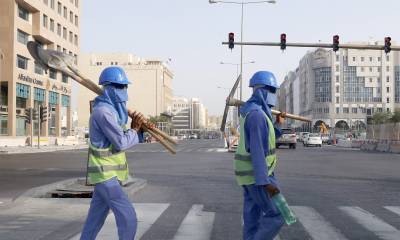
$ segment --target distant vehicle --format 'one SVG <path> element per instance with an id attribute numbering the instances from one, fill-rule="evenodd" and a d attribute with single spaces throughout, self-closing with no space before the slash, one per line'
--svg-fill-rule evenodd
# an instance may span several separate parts
<path id="1" fill-rule="evenodd" d="M 307 135 L 311 133 L 307 132 L 301 132 L 300 135 L 300 142 L 303 142 L 304 144 L 304 140 L 309 136 Z"/>
<path id="2" fill-rule="evenodd" d="M 198 138 L 197 134 L 191 134 L 189 137 L 189 139 L 198 139 Z"/>
<path id="3" fill-rule="evenodd" d="M 296 147 L 297 140 L 296 139 L 296 135 L 293 129 L 289 128 L 282 128 L 282 136 L 276 140 L 276 148 L 278 148 L 282 145 L 286 145 L 287 146 L 291 149 L 295 149 Z"/>
<path id="4" fill-rule="evenodd" d="M 318 133 L 310 133 L 303 143 L 305 147 L 312 146 L 317 146 L 322 147 L 322 138 L 320 134 Z"/>
<path id="5" fill-rule="evenodd" d="M 321 134 L 322 142 L 324 144 L 329 144 L 330 140 L 330 135 L 328 134 Z"/>

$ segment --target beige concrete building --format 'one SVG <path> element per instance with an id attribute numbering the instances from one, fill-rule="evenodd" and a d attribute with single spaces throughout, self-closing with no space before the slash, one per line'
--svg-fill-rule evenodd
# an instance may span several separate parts
<path id="1" fill-rule="evenodd" d="M 79 68 L 86 77 L 97 83 L 101 72 L 105 68 L 109 66 L 119 66 L 124 69 L 128 77 L 133 83 L 128 88 L 129 101 L 128 102 L 128 108 L 136 110 L 142 113 L 147 117 L 154 116 L 158 116 L 162 113 L 171 113 L 172 109 L 172 97 L 173 99 L 172 87 L 173 73 L 167 64 L 159 60 L 142 59 L 132 54 L 122 53 L 115 53 L 111 54 L 82 54 L 79 63 Z M 89 102 L 95 98 L 95 94 L 80 86 L 78 97 L 78 127 L 88 127 L 89 113 Z"/>
<path id="2" fill-rule="evenodd" d="M 70 106 L 71 86 L 71 80 L 60 73 L 50 70 L 46 72 L 42 67 L 34 62 L 27 49 L 26 45 L 28 41 L 35 41 L 39 43 L 46 49 L 54 49 L 77 57 L 79 53 L 79 21 L 80 15 L 79 0 L 0 0 L 0 109 L 0 135 L 11 136 L 24 136 L 30 134 L 30 126 L 25 123 L 25 109 L 33 107 L 37 109 L 39 105 L 49 106 L 49 120 L 41 125 L 42 136 L 56 136 L 67 135 L 71 127 L 71 110 Z M 39 123 L 35 122 L 33 131 L 37 133 Z M 65 126 L 61 126 L 63 117 L 65 121 Z"/>

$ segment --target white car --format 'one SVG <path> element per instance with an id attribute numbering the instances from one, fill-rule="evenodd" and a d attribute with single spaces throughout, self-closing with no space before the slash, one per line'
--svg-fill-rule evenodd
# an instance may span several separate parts
<path id="1" fill-rule="evenodd" d="M 322 138 L 320 134 L 318 133 L 310 133 L 307 138 L 306 138 L 304 142 L 304 146 L 308 147 L 309 146 L 317 146 L 322 147 Z"/>
<path id="2" fill-rule="evenodd" d="M 300 135 L 300 141 L 304 143 L 310 133 L 308 132 L 301 132 Z"/>

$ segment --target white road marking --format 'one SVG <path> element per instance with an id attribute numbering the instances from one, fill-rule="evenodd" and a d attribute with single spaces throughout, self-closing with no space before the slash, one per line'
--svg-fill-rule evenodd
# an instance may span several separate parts
<path id="1" fill-rule="evenodd" d="M 191 209 L 184 219 L 179 228 L 176 234 L 172 240 L 209 240 L 211 235 L 212 228 L 215 216 L 215 212 L 206 212 L 202 211 L 204 205 L 193 205 Z"/>
<path id="2" fill-rule="evenodd" d="M 136 234 L 135 239 L 140 239 L 143 235 L 154 223 L 169 206 L 171 204 L 141 203 L 133 203 L 137 216 L 138 222 L 138 226 Z M 117 240 L 118 238 L 117 228 L 114 215 L 112 211 L 108 216 L 103 226 L 96 239 L 99 240 L 113 240 L 113 239 Z M 81 234 L 79 234 L 69 240 L 79 240 Z"/>
<path id="3" fill-rule="evenodd" d="M 387 207 L 383 207 L 390 211 L 397 214 L 398 215 L 400 215 L 400 207 L 390 206 L 385 206 Z"/>
<path id="4" fill-rule="evenodd" d="M 354 219 L 358 223 L 368 230 L 372 232 L 377 236 L 385 240 L 400 240 L 400 231 L 395 228 L 374 215 L 368 212 L 361 208 L 357 207 L 338 207 L 343 211 Z"/>
<path id="5" fill-rule="evenodd" d="M 299 219 L 301 223 L 307 231 L 312 238 L 316 240 L 345 240 L 346 238 L 334 227 L 328 222 L 316 211 L 313 208 L 301 206 L 292 206 L 292 210 L 296 213 L 295 214 Z"/>

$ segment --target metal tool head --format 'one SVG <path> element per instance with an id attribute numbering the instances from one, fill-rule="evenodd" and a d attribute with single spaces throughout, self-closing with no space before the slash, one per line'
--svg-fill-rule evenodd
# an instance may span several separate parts
<path id="1" fill-rule="evenodd" d="M 46 68 L 51 68 L 64 72 L 68 72 L 71 68 L 75 69 L 74 64 L 74 57 L 58 51 L 54 50 L 43 49 L 39 44 L 33 41 L 29 41 L 27 45 L 29 51 L 31 55 L 35 60 L 37 62 Z"/>

